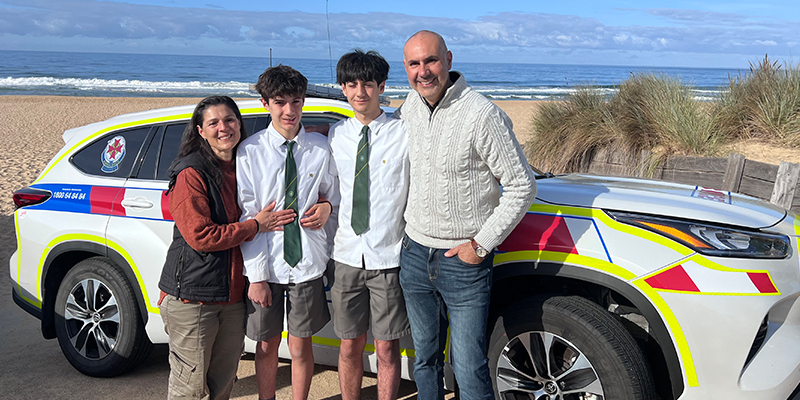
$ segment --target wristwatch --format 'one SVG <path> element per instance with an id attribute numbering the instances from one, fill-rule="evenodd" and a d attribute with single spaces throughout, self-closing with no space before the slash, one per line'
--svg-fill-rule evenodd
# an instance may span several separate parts
<path id="1" fill-rule="evenodd" d="M 471 244 L 476 254 L 479 258 L 486 258 L 489 254 L 490 252 L 485 248 L 480 245 L 473 239 L 472 238 L 471 243 Z"/>

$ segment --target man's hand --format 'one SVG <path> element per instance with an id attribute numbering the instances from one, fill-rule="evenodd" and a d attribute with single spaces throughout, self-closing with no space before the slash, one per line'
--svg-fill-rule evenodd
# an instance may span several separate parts
<path id="1" fill-rule="evenodd" d="M 462 244 L 447 251 L 445 254 L 446 257 L 452 257 L 457 255 L 463 262 L 476 265 L 481 263 L 484 259 L 477 256 L 472 246 L 471 242 L 467 242 Z"/>
<path id="2" fill-rule="evenodd" d="M 272 295 L 270 287 L 268 282 L 264 281 L 260 282 L 250 283 L 248 291 L 248 298 L 255 304 L 260 305 L 263 307 L 268 307 L 272 305 Z"/>
<path id="3" fill-rule="evenodd" d="M 253 218 L 258 222 L 259 232 L 276 231 L 282 231 L 284 225 L 292 222 L 296 216 L 294 210 L 290 209 L 277 211 L 273 211 L 276 205 L 276 201 L 273 201 L 268 205 Z"/>
<path id="4" fill-rule="evenodd" d="M 304 228 L 308 228 L 314 230 L 320 229 L 327 221 L 332 211 L 332 205 L 328 202 L 320 202 L 311 207 L 304 215 L 306 216 L 300 220 L 300 225 Z"/>

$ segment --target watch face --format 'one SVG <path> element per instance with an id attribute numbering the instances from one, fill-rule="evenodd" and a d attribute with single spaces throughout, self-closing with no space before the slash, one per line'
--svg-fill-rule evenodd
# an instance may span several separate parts
<path id="1" fill-rule="evenodd" d="M 481 258 L 485 258 L 489 253 L 487 250 L 481 247 L 480 247 L 475 250 L 476 251 L 476 255 Z"/>

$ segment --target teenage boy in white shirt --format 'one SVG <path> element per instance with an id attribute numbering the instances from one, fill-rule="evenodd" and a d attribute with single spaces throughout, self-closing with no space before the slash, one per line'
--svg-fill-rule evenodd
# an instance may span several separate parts
<path id="1" fill-rule="evenodd" d="M 330 128 L 328 143 L 332 156 L 332 174 L 338 175 L 340 197 L 338 221 L 333 250 L 335 277 L 331 292 L 335 333 L 342 339 L 338 366 L 340 386 L 343 400 L 359 399 L 363 373 L 362 356 L 366 342 L 366 334 L 371 325 L 378 362 L 378 399 L 383 400 L 396 399 L 400 378 L 399 338 L 411 333 L 399 280 L 400 251 L 405 225 L 403 218 L 409 185 L 408 143 L 402 121 L 387 116 L 380 107 L 379 96 L 384 90 L 390 65 L 375 51 L 364 52 L 357 49 L 341 57 L 337 65 L 337 80 L 354 111 L 354 117 L 339 122 Z"/>
<path id="2" fill-rule="evenodd" d="M 321 196 L 332 200 L 336 197 L 334 178 L 329 172 L 330 155 L 325 137 L 315 132 L 306 132 L 300 122 L 308 79 L 287 65 L 268 68 L 259 78 L 256 89 L 262 97 L 261 101 L 273 120 L 268 127 L 241 142 L 237 152 L 236 165 L 238 201 L 242 210 L 242 220 L 251 219 L 255 212 L 274 202 L 305 217 L 287 224 L 279 231 L 258 233 L 253 240 L 241 247 L 244 260 L 244 272 L 249 281 L 248 302 L 247 336 L 257 342 L 255 362 L 259 399 L 274 399 L 279 348 L 286 314 L 288 330 L 288 345 L 292 359 L 292 392 L 294 400 L 307 400 L 313 372 L 312 335 L 321 329 L 330 319 L 322 277 L 329 259 L 328 237 L 323 227 L 331 211 L 331 203 L 317 201 Z"/>

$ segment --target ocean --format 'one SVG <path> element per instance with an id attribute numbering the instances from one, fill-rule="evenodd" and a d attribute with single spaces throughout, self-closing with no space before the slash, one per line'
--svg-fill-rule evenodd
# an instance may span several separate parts
<path id="1" fill-rule="evenodd" d="M 222 94 L 237 97 L 259 97 L 248 89 L 271 63 L 269 58 L 255 57 L 200 56 L 55 52 L 17 51 L 0 51 L 0 95 L 51 95 L 117 97 L 122 96 L 153 97 L 201 97 L 213 94 Z M 610 93 L 614 92 L 616 86 L 634 73 L 653 72 L 676 77 L 692 87 L 698 100 L 713 100 L 727 85 L 730 77 L 738 76 L 740 70 L 719 68 L 631 67 L 617 66 L 495 63 L 469 63 L 455 61 L 452 69 L 463 72 L 469 84 L 477 91 L 492 99 L 503 100 L 564 100 L 575 86 L 590 84 Z M 293 67 L 305 75 L 311 83 L 335 87 L 335 60 L 272 58 L 272 65 L 285 64 Z M 391 70 L 385 93 L 390 99 L 404 99 L 410 88 L 401 61 L 390 61 Z"/>

